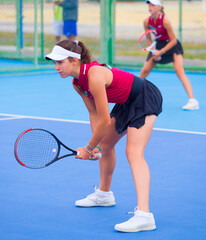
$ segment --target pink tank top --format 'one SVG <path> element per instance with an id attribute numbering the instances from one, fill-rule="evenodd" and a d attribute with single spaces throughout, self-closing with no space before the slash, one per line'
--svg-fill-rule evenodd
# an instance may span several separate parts
<path id="1" fill-rule="evenodd" d="M 85 95 L 94 100 L 94 98 L 91 93 L 89 89 L 88 82 L 88 72 L 90 68 L 91 67 L 96 65 L 99 66 L 107 67 L 112 71 L 113 75 L 113 79 L 111 84 L 106 89 L 107 96 L 109 104 L 110 103 L 117 103 L 122 104 L 126 102 L 130 94 L 131 89 L 134 78 L 134 75 L 130 73 L 110 66 L 105 64 L 99 64 L 98 62 L 94 61 L 93 63 L 87 64 L 82 63 L 80 68 L 80 72 L 79 79 L 74 78 L 73 84 L 78 87 L 81 91 L 83 91 Z"/>
<path id="2" fill-rule="evenodd" d="M 157 35 L 156 40 L 162 40 L 164 41 L 169 39 L 169 36 L 166 29 L 165 29 L 163 24 L 164 14 L 159 14 L 158 18 L 157 19 L 155 24 L 154 21 L 150 15 L 148 25 L 150 29 L 154 29 L 156 31 Z"/>

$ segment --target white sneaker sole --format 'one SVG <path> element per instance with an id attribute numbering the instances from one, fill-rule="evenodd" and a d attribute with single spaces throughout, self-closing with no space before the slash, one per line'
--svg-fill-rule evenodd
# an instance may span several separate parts
<path id="1" fill-rule="evenodd" d="M 150 226 L 145 228 L 131 229 L 127 230 L 125 229 L 119 229 L 119 228 L 115 226 L 115 230 L 122 232 L 135 232 L 144 231 L 148 231 L 155 230 L 156 229 L 156 225 L 152 225 L 154 226 Z"/>
<path id="2" fill-rule="evenodd" d="M 94 205 L 96 204 L 90 205 L 84 205 L 76 203 L 75 202 L 75 206 L 80 207 L 110 207 L 115 205 L 116 203 L 101 204 L 98 204 Z"/>
<path id="3" fill-rule="evenodd" d="M 188 108 L 184 108 L 184 107 L 181 109 L 188 111 L 194 110 L 198 110 L 199 108 L 200 107 Z"/>

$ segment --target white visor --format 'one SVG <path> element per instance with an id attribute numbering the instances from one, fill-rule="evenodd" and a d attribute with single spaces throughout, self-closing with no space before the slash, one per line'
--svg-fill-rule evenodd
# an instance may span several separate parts
<path id="1" fill-rule="evenodd" d="M 49 60 L 53 60 L 58 61 L 63 60 L 69 57 L 76 57 L 77 59 L 81 59 L 81 55 L 77 53 L 73 52 L 72 52 L 61 47 L 57 45 L 55 45 L 51 53 L 45 56 L 45 59 Z"/>
<path id="2" fill-rule="evenodd" d="M 161 4 L 160 0 L 146 0 L 147 5 L 149 3 L 150 3 L 154 5 L 162 6 L 162 2 Z"/>

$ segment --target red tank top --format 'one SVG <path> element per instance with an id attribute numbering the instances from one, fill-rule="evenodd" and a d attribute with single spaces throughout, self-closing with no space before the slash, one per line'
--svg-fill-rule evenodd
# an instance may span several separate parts
<path id="1" fill-rule="evenodd" d="M 156 24 L 152 18 L 152 16 L 149 17 L 149 20 L 148 25 L 150 29 L 154 29 L 156 31 L 157 35 L 156 40 L 162 40 L 164 41 L 169 39 L 169 36 L 166 29 L 165 29 L 163 24 L 164 14 L 159 14 L 158 19 L 157 17 Z"/>
<path id="2" fill-rule="evenodd" d="M 88 86 L 88 72 L 90 68 L 91 67 L 96 65 L 99 66 L 107 67 L 112 71 L 113 75 L 113 79 L 111 84 L 106 89 L 107 96 L 109 104 L 110 103 L 117 103 L 122 104 L 126 102 L 129 96 L 134 78 L 134 75 L 130 73 L 110 66 L 105 64 L 99 64 L 98 62 L 94 61 L 93 63 L 87 64 L 82 63 L 80 68 L 80 72 L 79 79 L 74 79 L 73 84 L 79 88 L 79 89 L 85 93 L 85 95 L 94 100 L 94 98 L 91 93 Z"/>

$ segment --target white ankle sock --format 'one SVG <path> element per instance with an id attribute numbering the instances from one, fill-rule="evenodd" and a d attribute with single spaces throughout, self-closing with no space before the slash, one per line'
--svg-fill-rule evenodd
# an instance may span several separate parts
<path id="1" fill-rule="evenodd" d="M 111 193 L 109 192 L 103 191 L 99 189 L 97 189 L 97 192 L 98 196 L 103 197 L 105 197 L 109 195 Z"/>

